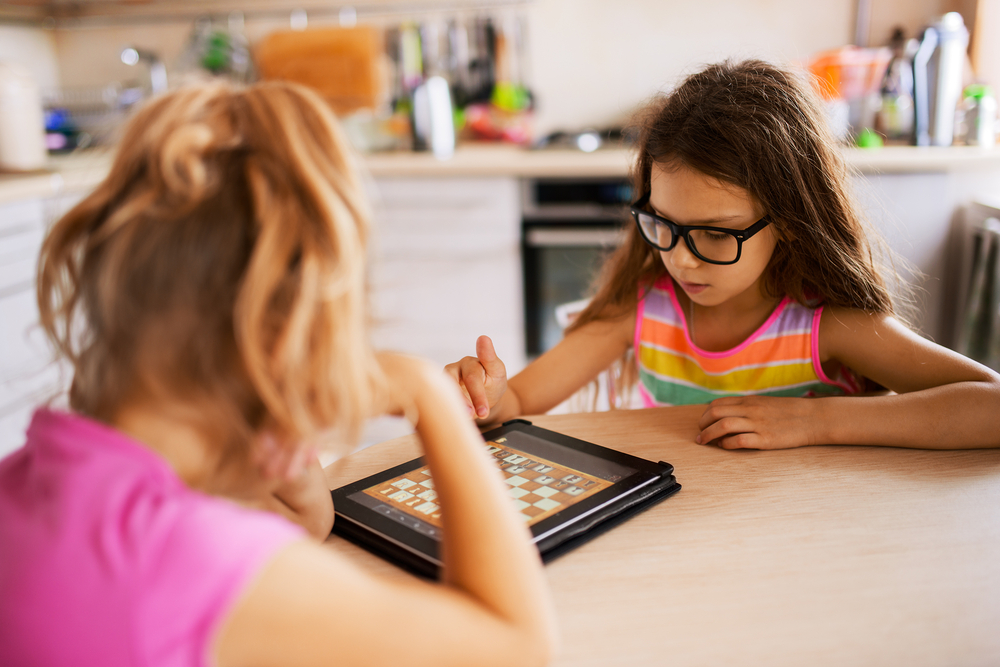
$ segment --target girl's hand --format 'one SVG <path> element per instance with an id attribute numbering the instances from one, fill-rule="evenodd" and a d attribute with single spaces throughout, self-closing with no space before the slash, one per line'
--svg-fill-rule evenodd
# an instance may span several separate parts
<path id="1" fill-rule="evenodd" d="M 323 540 L 328 537 L 333 526 L 334 510 L 331 495 L 314 447 L 281 447 L 270 434 L 265 433 L 258 438 L 253 453 L 253 458 L 268 489 L 263 504 L 265 509 L 282 515 L 302 526 L 316 539 Z"/>
<path id="2" fill-rule="evenodd" d="M 410 355 L 391 351 L 378 351 L 377 356 L 378 362 L 387 381 L 386 385 L 388 392 L 385 397 L 385 401 L 379 408 L 379 413 L 395 416 L 405 417 L 412 425 L 416 426 L 420 417 L 417 405 L 419 398 L 428 391 L 431 384 L 441 379 L 440 370 L 424 359 Z"/>
<path id="3" fill-rule="evenodd" d="M 507 389 L 506 367 L 496 354 L 491 339 L 486 335 L 478 337 L 476 345 L 476 357 L 466 357 L 458 362 L 448 365 L 444 368 L 456 381 L 463 390 L 470 411 L 480 420 L 486 420 Z"/>
<path id="4" fill-rule="evenodd" d="M 696 438 L 696 443 L 714 445 L 724 449 L 782 449 L 822 443 L 815 429 L 817 422 L 817 411 L 821 406 L 821 399 L 750 396 L 746 397 L 724 397 L 711 402 L 697 424 L 703 430 Z"/>

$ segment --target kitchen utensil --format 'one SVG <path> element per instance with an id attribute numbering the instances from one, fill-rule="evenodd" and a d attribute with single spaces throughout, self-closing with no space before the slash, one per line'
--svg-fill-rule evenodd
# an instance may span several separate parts
<path id="1" fill-rule="evenodd" d="M 914 112 L 913 107 L 913 64 L 907 53 L 908 43 L 901 28 L 896 28 L 889 43 L 893 54 L 881 84 L 881 106 L 876 117 L 876 129 L 889 140 L 909 140 L 913 133 Z M 909 40 L 915 45 L 915 40 Z"/>

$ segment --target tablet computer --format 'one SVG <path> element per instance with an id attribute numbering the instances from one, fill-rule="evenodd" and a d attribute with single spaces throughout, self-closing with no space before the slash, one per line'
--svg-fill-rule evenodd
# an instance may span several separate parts
<path id="1" fill-rule="evenodd" d="M 670 463 L 656 463 L 533 425 L 525 420 L 513 420 L 483 434 L 487 450 L 503 473 L 511 500 L 530 529 L 544 563 L 554 559 L 680 490 Z M 438 578 L 442 562 L 438 556 L 442 524 L 433 478 L 421 457 L 332 491 L 336 515 L 333 532 L 422 577 Z"/>

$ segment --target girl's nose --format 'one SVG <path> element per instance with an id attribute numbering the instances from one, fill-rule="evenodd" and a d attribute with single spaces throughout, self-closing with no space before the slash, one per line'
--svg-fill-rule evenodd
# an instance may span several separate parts
<path id="1" fill-rule="evenodd" d="M 690 250 L 682 237 L 671 251 L 661 252 L 661 256 L 664 262 L 677 267 L 688 269 L 697 267 L 701 262 Z"/>

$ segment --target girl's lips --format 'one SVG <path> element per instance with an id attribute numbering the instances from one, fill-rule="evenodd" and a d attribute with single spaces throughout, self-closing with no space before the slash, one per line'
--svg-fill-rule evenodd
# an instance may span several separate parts
<path id="1" fill-rule="evenodd" d="M 691 294 L 697 294 L 707 289 L 708 285 L 682 282 L 680 282 L 680 286 L 686 293 Z"/>

